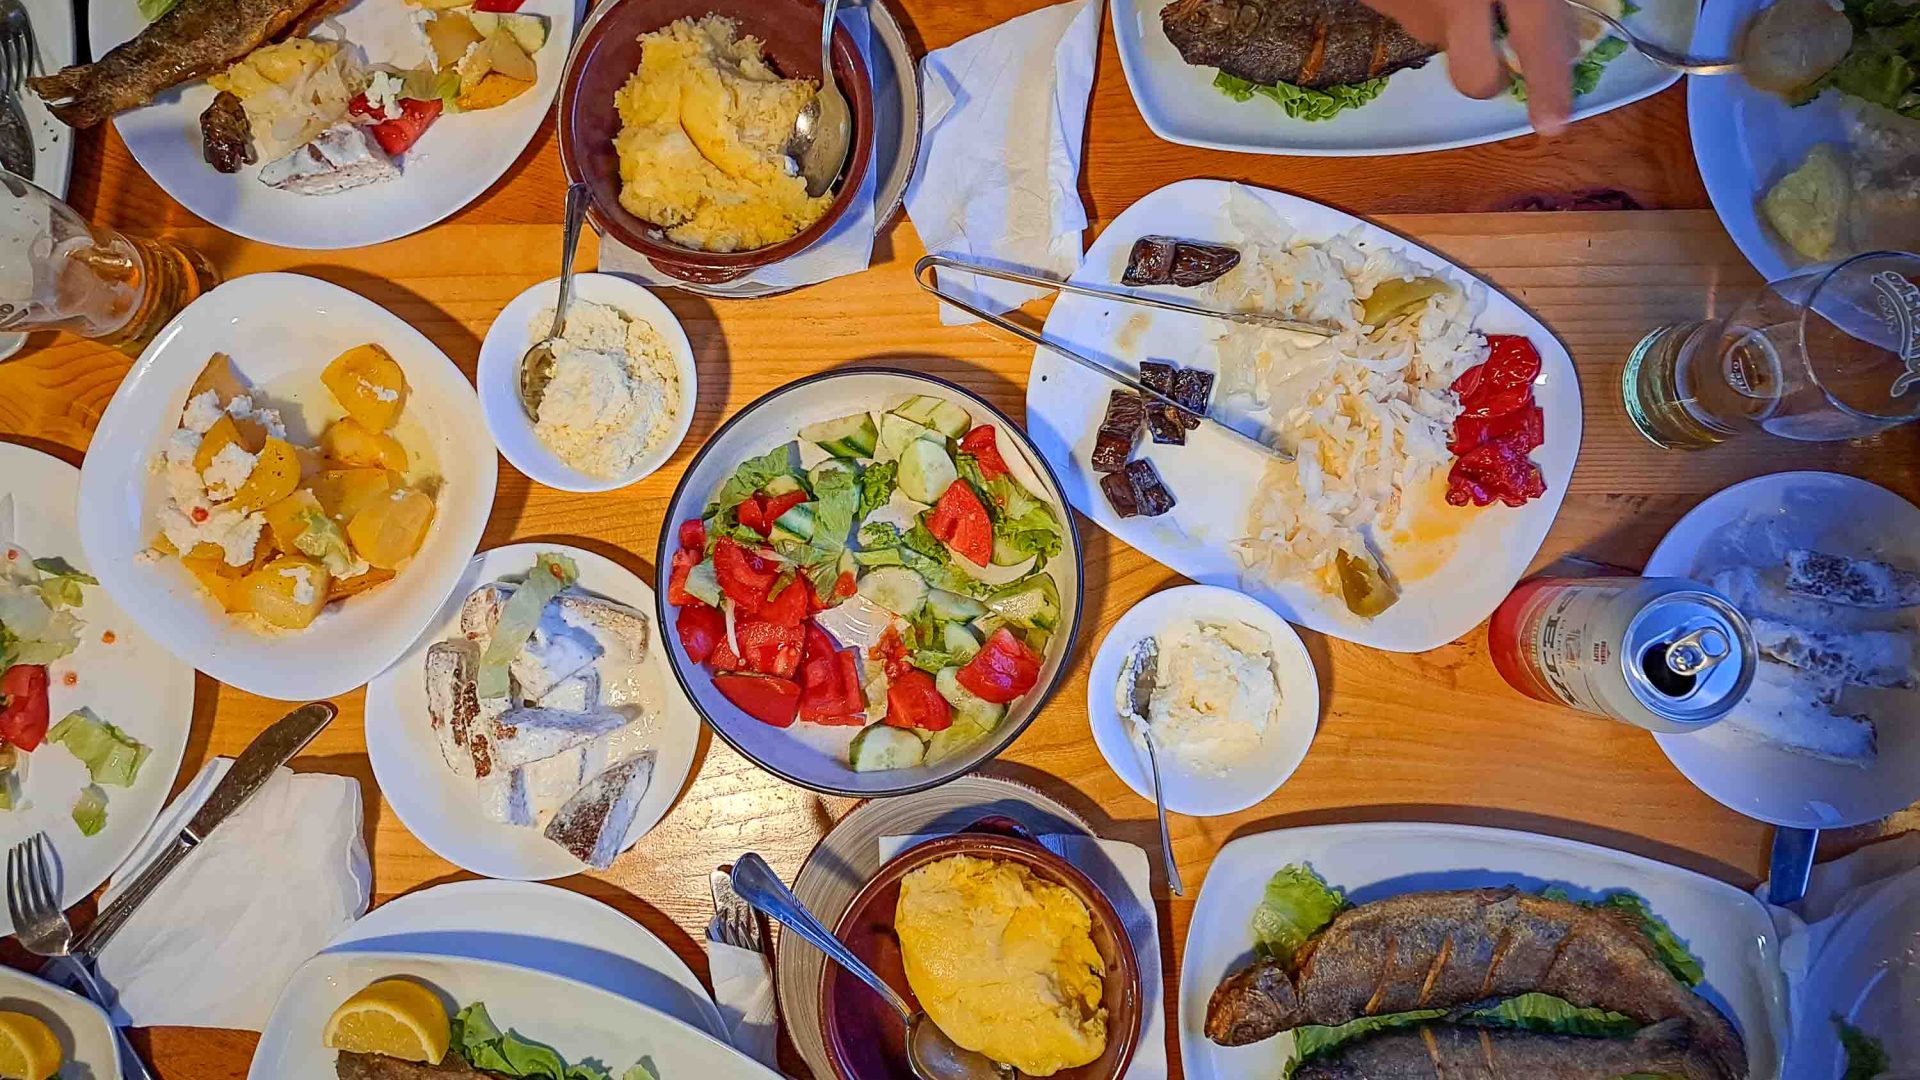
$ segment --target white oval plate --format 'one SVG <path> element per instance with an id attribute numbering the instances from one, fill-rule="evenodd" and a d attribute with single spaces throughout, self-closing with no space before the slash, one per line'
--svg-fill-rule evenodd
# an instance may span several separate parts
<path id="1" fill-rule="evenodd" d="M 118 1048 L 106 1013 L 91 1001 L 27 974 L 8 968 L 0 968 L 0 1010 L 24 1013 L 45 1022 L 59 1039 L 65 1063 L 56 1077 L 92 1080 L 120 1080 L 123 1075 Z"/>
<path id="2" fill-rule="evenodd" d="M 1914 944 L 1920 941 L 1920 873 L 1910 870 L 1875 886 L 1869 898 L 1855 906 L 1817 942 L 1812 963 L 1794 987 L 1795 1019 L 1787 1076 L 1823 1079 L 1844 1076 L 1848 1063 L 1835 1020 L 1845 1020 L 1881 1042 L 1894 1067 L 1883 1077 L 1912 1076 L 1911 1063 L 1920 1059 L 1920 995 L 1916 995 L 1915 980 L 1920 977 L 1920 959 Z"/>
<path id="3" fill-rule="evenodd" d="M 1243 576 L 1229 543 L 1241 535 L 1247 508 L 1264 477 L 1267 458 L 1208 427 L 1192 432 L 1185 447 L 1142 443 L 1138 455 L 1150 458 L 1179 502 L 1163 517 L 1119 519 L 1101 492 L 1088 460 L 1113 383 L 1047 350 L 1036 348 L 1027 397 L 1029 430 L 1075 508 L 1128 544 L 1195 581 L 1243 590 L 1294 623 L 1363 645 L 1396 652 L 1421 652 L 1456 640 L 1490 615 L 1526 570 L 1555 518 L 1571 477 L 1582 431 L 1581 394 L 1572 360 L 1550 330 L 1513 300 L 1457 265 L 1385 229 L 1325 205 L 1266 189 L 1243 186 L 1304 238 L 1317 241 L 1353 231 L 1368 245 L 1397 249 L 1411 263 L 1482 289 L 1487 303 L 1475 326 L 1483 332 L 1523 334 L 1532 340 L 1543 360 L 1534 395 L 1545 415 L 1546 445 L 1532 453 L 1546 479 L 1547 493 L 1518 509 L 1492 504 L 1456 535 L 1454 552 L 1442 565 L 1406 586 L 1399 603 L 1370 621 L 1349 613 L 1341 599 L 1296 579 L 1276 585 Z M 1123 211 L 1090 248 L 1072 280 L 1108 290 L 1116 287 L 1133 241 L 1148 233 L 1236 243 L 1226 211 L 1230 182 L 1196 179 L 1164 186 Z M 1066 294 L 1055 303 L 1045 325 L 1046 337 L 1131 371 L 1140 358 L 1171 357 L 1193 364 L 1195 327 L 1192 317 Z M 1256 428 L 1264 414 L 1247 414 L 1246 403 L 1215 394 L 1213 414 Z M 1144 333 L 1125 330 L 1144 313 Z"/>
<path id="4" fill-rule="evenodd" d="M 1252 950 L 1250 919 L 1273 872 L 1290 863 L 1305 863 L 1356 905 L 1415 890 L 1516 886 L 1529 890 L 1558 884 L 1580 899 L 1625 889 L 1636 892 L 1702 962 L 1706 980 L 1698 989 L 1736 1024 L 1747 1046 L 1751 1080 L 1778 1080 L 1787 1031 L 1786 984 L 1779 965 L 1779 943 L 1769 914 L 1755 898 L 1724 882 L 1636 855 L 1551 836 L 1466 825 L 1384 821 L 1280 829 L 1234 839 L 1217 853 L 1197 898 L 1187 934 L 1180 979 L 1179 1032 L 1181 1055 L 1191 1080 L 1265 1080 L 1282 1075 L 1293 1040 L 1281 1036 L 1233 1049 L 1216 1045 L 1203 1032 L 1209 995 L 1224 976 L 1246 965 Z"/>
<path id="5" fill-rule="evenodd" d="M 627 605 L 645 616 L 650 624 L 645 666 L 659 694 L 650 714 L 656 719 L 650 742 L 656 753 L 652 781 L 637 810 L 622 851 L 648 832 L 671 808 L 687 778 L 698 746 L 701 722 L 669 669 L 652 589 L 631 572 L 601 555 L 559 544 L 534 543 L 497 548 L 474 557 L 414 646 L 368 686 L 366 736 L 371 761 L 382 791 L 408 829 L 438 855 L 470 871 L 490 877 L 523 880 L 547 880 L 581 872 L 587 868 L 569 852 L 545 838 L 539 829 L 506 825 L 485 817 L 475 785 L 447 769 L 430 724 L 424 684 L 425 656 L 432 643 L 459 635 L 460 609 L 472 590 L 503 577 L 524 577 L 542 552 L 565 554 L 577 562 L 582 590 Z"/>
<path id="6" fill-rule="evenodd" d="M 1878 725 L 1878 760 L 1864 769 L 1820 760 L 1779 749 L 1712 727 L 1686 734 L 1653 734 L 1676 768 L 1705 793 L 1739 813 L 1781 826 L 1817 829 L 1863 824 L 1896 812 L 1920 800 L 1920 729 L 1911 720 L 1920 713 L 1920 691 L 1899 695 L 1915 703 L 1902 714 L 1891 708 Z M 1907 565 L 1920 564 L 1920 510 L 1895 494 L 1863 480 L 1831 473 L 1791 472 L 1760 477 L 1731 486 L 1706 499 L 1675 524 L 1656 549 L 1643 572 L 1648 576 L 1676 576 L 1704 580 L 1736 559 L 1728 544 L 1734 533 L 1761 523 L 1773 523 L 1790 542 L 1846 554 L 1889 558 Z M 1908 620 L 1920 630 L 1920 611 Z"/>
<path id="7" fill-rule="evenodd" d="M 201 80 L 166 92 L 149 105 L 118 115 L 113 122 L 136 160 L 165 191 L 206 221 L 248 239 L 301 250 L 341 249 L 375 244 L 407 235 L 439 222 L 482 194 L 513 165 L 550 114 L 576 23 L 575 0 L 528 0 L 520 10 L 547 18 L 549 39 L 533 56 L 538 68 L 537 84 L 513 100 L 494 109 L 442 116 L 400 160 L 401 177 L 329 196 L 308 196 L 276 190 L 258 182 L 262 162 L 232 174 L 220 174 L 204 161 L 198 120 L 215 93 Z M 360 47 L 366 60 L 410 69 L 425 62 L 425 47 L 409 21 L 415 8 L 397 0 L 359 0 L 332 17 L 312 36 L 346 40 Z M 97 56 L 134 37 L 146 26 L 134 0 L 101 0 L 90 5 L 90 39 Z"/>
<path id="8" fill-rule="evenodd" d="M 328 952 L 401 952 L 473 958 L 526 967 L 597 986 L 663 1012 L 725 1041 L 725 1026 L 709 994 L 686 964 L 659 938 L 615 908 L 578 893 L 548 885 L 517 881 L 471 880 L 428 887 L 381 904 L 346 929 L 326 948 Z"/>
<path id="9" fill-rule="evenodd" d="M 195 683 L 191 667 L 175 659 L 121 610 L 105 587 L 86 587 L 78 617 L 85 623 L 76 652 L 50 666 L 50 718 L 54 722 L 83 706 L 153 748 L 131 789 L 108 788 L 107 826 L 93 837 L 82 836 L 71 817 L 72 803 L 89 781 L 86 768 L 63 747 L 45 743 L 28 757 L 22 789 L 26 806 L 0 815 L 0 847 L 9 847 L 45 829 L 59 857 L 63 908 L 89 897 L 136 846 L 165 803 L 180 766 L 192 722 Z M 0 503 L 12 499 L 11 524 L 0 506 L 0 551 L 5 549 L 8 533 L 35 558 L 61 557 L 105 581 L 102 566 L 84 553 L 75 513 L 81 481 L 80 471 L 57 459 L 22 446 L 0 442 Z M 11 932 L 10 915 L 0 910 L 0 932 Z M 78 681 L 69 687 L 63 677 L 71 673 Z M 102 639 L 109 630 L 116 638 L 110 645 Z"/>
<path id="10" fill-rule="evenodd" d="M 524 411 L 518 393 L 519 365 L 526 351 L 549 327 L 532 328 L 532 319 L 558 299 L 558 278 L 531 287 L 509 302 L 492 323 L 480 350 L 476 379 L 487 428 L 500 452 L 523 474 L 548 487 L 575 492 L 603 492 L 625 487 L 656 471 L 672 457 L 690 428 L 697 398 L 697 374 L 692 348 L 680 323 L 669 308 L 644 287 L 615 274 L 585 273 L 574 276 L 574 299 L 612 307 L 633 319 L 651 324 L 671 350 L 680 385 L 680 403 L 672 432 L 624 476 L 609 479 L 584 473 L 567 464 L 538 438 Z"/>
<path id="11" fill-rule="evenodd" d="M 468 958 L 403 953 L 323 952 L 300 967 L 280 996 L 252 1059 L 249 1080 L 307 1080 L 335 1075 L 336 1052 L 322 1046 L 322 1032 L 333 1009 L 367 985 L 381 978 L 409 976 L 430 985 L 459 1008 L 482 1001 L 497 1026 L 554 1048 L 571 1064 L 595 1058 L 619 1075 L 640 1059 L 650 1059 L 656 1074 L 663 1078 L 724 1077 L 777 1079 L 777 1075 L 704 1032 L 652 1008 L 606 990 L 541 971 Z"/>
<path id="12" fill-rule="evenodd" d="M 1260 96 L 1246 102 L 1237 102 L 1214 87 L 1216 68 L 1188 65 L 1165 35 L 1159 15 L 1167 0 L 1112 0 L 1112 17 L 1122 64 L 1135 103 L 1153 133 L 1170 142 L 1239 152 L 1312 156 L 1366 156 L 1425 152 L 1482 144 L 1531 133 L 1525 104 L 1507 93 L 1485 101 L 1464 97 L 1451 83 L 1444 53 L 1422 67 L 1393 75 L 1384 93 L 1367 105 L 1318 122 L 1291 119 L 1279 104 Z M 1610 62 L 1594 91 L 1576 100 L 1575 121 L 1638 101 L 1672 85 L 1680 77 L 1630 50 Z M 1643 10 L 1628 21 L 1651 40 L 1680 44 L 1691 38 L 1699 0 L 1644 0 Z"/>
<path id="13" fill-rule="evenodd" d="M 449 593 L 472 554 L 492 509 L 497 466 L 493 453 L 472 437 L 484 424 L 472 387 L 451 360 L 418 331 L 381 307 L 341 287 L 302 275 L 269 272 L 237 278 L 202 296 L 163 329 L 122 382 L 98 426 L 82 470 L 80 512 L 81 538 L 103 584 L 131 617 L 182 660 L 237 689 L 282 700 L 321 698 L 355 689 L 386 667 L 412 643 Z M 295 435 L 303 406 L 326 398 L 318 373 L 340 353 L 369 341 L 383 346 L 401 366 L 411 387 L 402 424 L 418 423 L 441 481 L 434 519 L 422 547 L 392 582 L 329 607 L 307 630 L 268 636 L 223 613 L 178 561 L 141 559 L 154 535 L 165 482 L 149 468 L 176 428 L 189 388 L 213 352 L 228 352 L 241 375 L 284 410 Z"/>
<path id="14" fill-rule="evenodd" d="M 1222 778 L 1184 770 L 1163 745 L 1160 749 L 1160 772 L 1168 811 L 1201 817 L 1231 814 L 1261 802 L 1289 778 L 1306 755 L 1317 728 L 1319 701 L 1318 683 L 1312 661 L 1294 628 L 1269 608 L 1241 592 L 1212 586 L 1192 585 L 1160 591 L 1139 602 L 1115 623 L 1096 652 L 1089 677 L 1088 706 L 1092 735 L 1108 765 L 1141 799 L 1154 800 L 1144 750 L 1138 749 L 1117 710 L 1116 694 L 1124 660 L 1136 641 L 1162 633 L 1178 621 L 1197 618 L 1241 622 L 1264 631 L 1271 637 L 1281 693 L 1280 713 L 1262 742 L 1259 754 Z"/>

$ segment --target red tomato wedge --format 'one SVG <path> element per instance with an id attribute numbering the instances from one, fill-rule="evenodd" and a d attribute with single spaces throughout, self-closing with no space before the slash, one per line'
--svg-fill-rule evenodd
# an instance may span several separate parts
<path id="1" fill-rule="evenodd" d="M 796 575 L 787 585 L 772 593 L 759 610 L 759 616 L 765 620 L 786 626 L 797 628 L 813 613 L 814 607 L 812 588 L 805 575 Z"/>
<path id="2" fill-rule="evenodd" d="M 784 728 L 792 725 L 795 719 L 800 695 L 800 687 L 790 679 L 757 675 L 723 673 L 714 676 L 714 688 L 749 716 L 773 726 Z"/>
<path id="3" fill-rule="evenodd" d="M 698 518 L 694 518 L 683 522 L 678 529 L 678 538 L 680 545 L 684 548 L 689 548 L 704 552 L 707 536 L 704 521 Z"/>
<path id="4" fill-rule="evenodd" d="M 676 618 L 676 629 L 684 651 L 695 664 L 705 663 L 725 637 L 724 617 L 719 610 L 703 603 L 695 601 L 682 607 Z"/>
<path id="5" fill-rule="evenodd" d="M 951 707 L 939 693 L 932 677 L 920 669 L 909 669 L 889 678 L 888 709 L 885 721 L 888 725 L 930 731 L 941 731 L 951 726 Z"/>
<path id="6" fill-rule="evenodd" d="M 759 674 L 789 677 L 795 674 L 800 663 L 804 640 L 803 632 L 798 625 L 785 625 L 761 619 L 736 620 L 735 633 L 740 656 L 749 670 Z"/>
<path id="7" fill-rule="evenodd" d="M 722 593 L 736 604 L 738 614 L 750 615 L 758 612 L 778 575 L 765 561 L 729 538 L 723 537 L 716 543 L 713 554 L 716 575 Z"/>
<path id="8" fill-rule="evenodd" d="M 667 598 L 670 605 L 682 606 L 699 601 L 685 590 L 685 584 L 691 571 L 701 560 L 700 550 L 696 547 L 692 548 L 682 547 L 673 554 L 671 559 Z"/>
<path id="9" fill-rule="evenodd" d="M 957 672 L 956 677 L 961 686 L 982 699 L 997 704 L 1010 703 L 1029 691 L 1037 684 L 1042 658 L 1003 626 L 995 630 L 975 657 Z"/>
<path id="10" fill-rule="evenodd" d="M 1010 472 L 997 447 L 997 431 L 992 425 L 983 424 L 975 427 L 959 440 L 959 449 L 975 458 L 984 479 L 989 481 Z"/>
<path id="11" fill-rule="evenodd" d="M 946 544 L 958 555 L 979 566 L 986 566 L 991 562 L 993 543 L 992 523 L 987 511 L 970 484 L 961 479 L 949 485 L 936 503 L 927 521 L 928 531 Z"/>
<path id="12" fill-rule="evenodd" d="M 475 10 L 488 12 L 503 13 L 511 13 L 519 11 L 525 0 L 477 0 L 473 5 Z"/>
<path id="13" fill-rule="evenodd" d="M 48 673 L 45 666 L 20 664 L 8 668 L 0 678 L 0 695 L 4 695 L 5 703 L 0 708 L 0 736 L 6 743 L 25 751 L 35 750 L 44 739 L 49 726 Z"/>
<path id="14" fill-rule="evenodd" d="M 375 111 L 363 92 L 354 98 L 348 107 L 350 115 L 375 122 L 369 124 L 369 131 L 388 155 L 399 155 L 411 148 L 442 113 L 445 104 L 439 98 L 427 99 L 403 98 L 399 100 L 402 115 L 391 119 Z"/>

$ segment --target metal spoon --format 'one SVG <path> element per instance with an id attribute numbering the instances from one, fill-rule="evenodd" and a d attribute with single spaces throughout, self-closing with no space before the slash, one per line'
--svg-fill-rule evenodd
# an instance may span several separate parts
<path id="1" fill-rule="evenodd" d="M 1123 665 L 1123 679 L 1129 679 L 1129 718 L 1142 735 L 1146 746 L 1161 837 L 1163 860 L 1170 888 L 1175 896 L 1184 896 L 1183 884 L 1178 871 L 1168 825 L 1168 815 L 1157 757 L 1157 742 L 1147 718 L 1157 676 L 1157 640 L 1149 636 L 1133 645 Z"/>
<path id="2" fill-rule="evenodd" d="M 1582 0 L 1564 0 L 1570 5 L 1604 22 L 1618 36 L 1657 65 L 1688 74 L 1704 76 L 1738 73 L 1742 66 L 1742 61 L 1736 58 L 1705 58 L 1693 56 L 1641 38 L 1614 16 Z"/>
<path id="3" fill-rule="evenodd" d="M 822 75 L 816 97 L 799 116 L 789 145 L 810 196 L 817 197 L 829 190 L 846 162 L 851 142 L 851 114 L 846 100 L 837 86 L 833 68 L 832 45 L 839 0 L 825 0 L 822 31 Z"/>
<path id="4" fill-rule="evenodd" d="M 900 1015 L 906 1026 L 908 1059 L 915 1076 L 922 1080 L 1012 1080 L 1013 1069 L 953 1043 L 923 1011 L 915 1011 L 901 996 L 848 949 L 792 893 L 759 855 L 747 852 L 735 862 L 730 876 L 733 890 L 749 904 L 823 952 L 829 958 L 874 990 Z"/>
<path id="5" fill-rule="evenodd" d="M 563 332 L 566 315 L 572 299 L 575 256 L 587 208 L 591 201 L 589 185 L 577 182 L 568 188 L 565 207 L 562 267 L 553 323 L 547 336 L 530 347 L 523 355 L 518 370 L 518 386 L 521 405 L 529 422 L 537 422 L 539 406 L 551 376 L 555 346 Z"/>

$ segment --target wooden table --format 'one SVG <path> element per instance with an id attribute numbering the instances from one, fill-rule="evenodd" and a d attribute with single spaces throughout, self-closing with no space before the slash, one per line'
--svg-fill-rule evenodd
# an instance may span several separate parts
<path id="1" fill-rule="evenodd" d="M 1852 472 L 1920 498 L 1920 428 L 1852 446 L 1734 445 L 1691 456 L 1658 452 L 1632 432 L 1617 401 L 1617 375 L 1628 348 L 1653 325 L 1725 310 L 1757 282 L 1709 211 L 1690 156 L 1681 88 L 1582 124 L 1554 142 L 1530 137 L 1473 149 L 1389 159 L 1280 159 L 1191 150 L 1154 139 L 1133 107 L 1107 28 L 1092 102 L 1083 190 L 1096 231 L 1140 195 L 1184 176 L 1219 176 L 1282 188 L 1372 216 L 1483 274 L 1537 312 L 1569 346 L 1585 384 L 1586 437 L 1564 506 L 1535 566 L 1569 553 L 1637 567 L 1680 514 L 1727 483 L 1791 466 Z M 1214 851 L 1233 836 L 1285 826 L 1356 820 L 1439 820 L 1531 829 L 1636 851 L 1750 887 L 1764 874 L 1768 829 L 1716 805 L 1674 771 L 1644 732 L 1520 698 L 1492 670 L 1483 628 L 1431 653 L 1396 656 L 1303 632 L 1321 676 L 1324 710 L 1314 748 L 1294 778 L 1259 807 L 1227 818 L 1172 820 L 1183 877 L 1197 888 Z M 960 382 L 1020 417 L 1031 351 L 976 327 L 944 328 L 908 273 L 922 247 L 905 221 L 881 236 L 871 271 L 776 299 L 729 303 L 664 292 L 692 339 L 701 370 L 694 428 L 670 465 L 638 485 L 609 495 L 575 496 L 535 486 L 502 461 L 497 501 L 482 547 L 546 537 L 592 546 L 651 580 L 650 556 L 672 487 L 692 454 L 726 417 L 764 392 L 803 375 L 849 362 L 905 361 Z M 154 186 L 110 129 L 81 136 L 71 200 L 99 224 L 176 235 L 211 255 L 226 275 L 293 269 L 340 283 L 397 312 L 472 373 L 481 338 L 501 305 L 557 263 L 562 184 L 551 123 L 503 181 L 443 226 L 374 249 L 306 254 L 246 242 L 205 226 Z M 636 917 L 702 972 L 707 870 L 752 849 L 790 877 L 821 834 L 852 804 L 785 785 L 706 737 L 690 784 L 667 819 L 609 872 L 560 882 Z M 1115 619 L 1141 597 L 1182 579 L 1083 520 L 1088 608 L 1070 679 L 1041 717 L 988 771 L 1036 785 L 1081 812 L 1105 835 L 1155 846 L 1152 807 L 1111 775 L 1088 736 L 1086 661 Z M 76 462 L 129 362 L 121 355 L 72 338 L 43 341 L 0 369 L 0 435 Z M 357 777 L 364 786 L 377 901 L 464 875 L 423 848 L 377 796 L 363 740 L 361 692 L 341 698 L 342 716 L 294 765 Z M 165 1080 L 235 1080 L 245 1075 L 255 1036 L 203 1029 L 158 1029 L 135 1036 Z M 214 754 L 233 754 L 285 708 L 201 678 L 182 783 Z M 918 48 L 938 48 L 1047 0 L 897 0 Z M 1489 214 L 1523 197 L 1622 191 L 1648 212 Z M 1192 902 L 1160 899 L 1164 969 L 1174 973 Z M 1833 840 L 1836 847 L 1914 825 L 1912 812 Z"/>

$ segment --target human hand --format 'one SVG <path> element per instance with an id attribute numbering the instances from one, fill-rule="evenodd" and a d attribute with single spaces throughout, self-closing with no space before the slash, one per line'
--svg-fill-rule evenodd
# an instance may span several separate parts
<path id="1" fill-rule="evenodd" d="M 1453 81 L 1462 94 L 1481 99 L 1491 98 L 1506 89 L 1510 81 L 1503 53 L 1495 39 L 1495 0 L 1364 0 L 1370 6 L 1401 23 L 1409 35 L 1444 48 Z M 1572 66 L 1576 58 L 1574 10 L 1562 0 L 1503 0 L 1508 41 L 1527 80 L 1529 113 L 1537 132 L 1554 135 L 1565 127 L 1572 105 Z"/>

